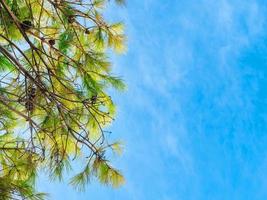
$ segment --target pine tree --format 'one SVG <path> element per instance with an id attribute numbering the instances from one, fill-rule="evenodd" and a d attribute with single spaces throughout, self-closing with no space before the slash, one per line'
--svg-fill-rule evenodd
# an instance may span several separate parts
<path id="1" fill-rule="evenodd" d="M 73 163 L 82 160 L 83 170 L 72 178 L 69 183 L 81 190 L 89 182 L 91 177 L 95 177 L 102 183 L 117 187 L 123 183 L 124 179 L 120 172 L 111 165 L 108 159 L 110 152 L 121 153 L 121 143 L 109 141 L 106 127 L 114 120 L 115 106 L 107 91 L 111 88 L 124 91 L 125 85 L 120 78 L 112 75 L 110 62 L 108 58 L 109 48 L 119 53 L 125 51 L 124 42 L 123 25 L 119 23 L 110 24 L 103 18 L 103 12 L 108 0 L 0 0 L 0 139 L 0 199 L 44 199 L 44 193 L 36 193 L 34 184 L 38 170 L 46 170 L 52 179 L 62 180 L 65 171 L 70 170 Z M 115 0 L 119 4 L 124 4 L 123 0 Z"/>

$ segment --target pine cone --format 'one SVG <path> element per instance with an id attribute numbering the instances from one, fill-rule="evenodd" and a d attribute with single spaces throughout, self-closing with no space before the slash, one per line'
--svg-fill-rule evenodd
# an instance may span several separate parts
<path id="1" fill-rule="evenodd" d="M 28 20 L 24 20 L 21 24 L 21 28 L 25 31 L 26 31 L 33 27 L 32 22 Z"/>

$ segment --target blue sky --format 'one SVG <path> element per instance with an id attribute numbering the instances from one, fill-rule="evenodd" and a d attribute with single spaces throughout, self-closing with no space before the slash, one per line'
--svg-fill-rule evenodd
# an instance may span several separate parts
<path id="1" fill-rule="evenodd" d="M 43 190 L 51 193 L 51 199 L 60 200 L 83 200 L 87 199 L 112 200 L 217 200 L 223 199 L 260 200 L 267 199 L 267 35 L 267 2 L 262 0 L 175 0 L 130 0 L 125 8 L 109 7 L 108 16 L 115 20 L 120 19 L 125 22 L 128 39 L 128 51 L 126 55 L 113 57 L 114 72 L 124 78 L 128 86 L 127 92 L 113 95 L 118 107 L 117 119 L 112 127 L 113 137 L 122 139 L 126 144 L 123 156 L 113 159 L 113 163 L 123 171 L 127 181 L 123 187 L 115 190 L 92 182 L 84 193 L 78 193 L 66 184 L 55 184 L 43 180 L 39 187 Z"/>

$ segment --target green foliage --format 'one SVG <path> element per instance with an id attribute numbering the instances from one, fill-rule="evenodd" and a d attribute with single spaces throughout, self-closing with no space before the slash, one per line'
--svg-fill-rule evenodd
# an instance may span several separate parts
<path id="1" fill-rule="evenodd" d="M 100 158 L 96 158 L 93 164 L 93 169 L 100 182 L 104 184 L 110 184 L 114 187 L 117 187 L 124 183 L 124 179 L 120 172 L 111 167 L 107 162 L 107 161 Z"/>
<path id="2" fill-rule="evenodd" d="M 9 71 L 13 71 L 15 68 L 13 64 L 4 56 L 0 56 L 0 72 Z"/>
<path id="3" fill-rule="evenodd" d="M 73 32 L 67 29 L 68 30 L 64 31 L 61 35 L 60 33 L 59 40 L 59 42 L 58 47 L 59 45 L 59 50 L 65 54 L 67 54 L 67 51 L 71 45 L 71 42 L 74 36 Z"/>
<path id="4" fill-rule="evenodd" d="M 86 183 L 87 185 L 90 181 L 90 178 L 92 174 L 91 173 L 91 166 L 88 164 L 87 164 L 82 172 L 81 172 L 76 175 L 71 179 L 70 184 L 72 185 L 80 191 L 85 189 Z"/>
<path id="5" fill-rule="evenodd" d="M 35 200 L 44 199 L 47 195 L 35 191 L 35 185 L 36 175 L 39 170 L 44 170 L 52 180 L 64 180 L 64 173 L 70 173 L 76 160 L 86 160 L 82 170 L 72 177 L 69 183 L 79 190 L 83 190 L 93 177 L 98 179 L 101 183 L 117 187 L 124 183 L 124 179 L 120 172 L 111 165 L 108 156 L 110 151 L 120 155 L 122 151 L 121 142 L 109 141 L 107 127 L 114 120 L 116 108 L 108 92 L 111 87 L 120 91 L 125 90 L 125 85 L 121 78 L 112 75 L 111 64 L 107 55 L 109 49 L 122 54 L 125 50 L 125 40 L 122 23 L 108 23 L 103 16 L 103 12 L 108 0 L 77 1 L 51 0 L 0 0 L 0 199 L 31 199 Z M 124 4 L 123 0 L 116 0 L 116 4 Z"/>
<path id="6" fill-rule="evenodd" d="M 19 197 L 26 199 L 35 200 L 39 200 L 44 199 L 47 195 L 44 193 L 40 193 L 36 192 L 34 187 L 36 176 L 37 162 L 35 162 L 41 158 L 29 149 L 27 149 L 25 141 L 21 138 L 15 138 L 10 134 L 4 134 L 0 136 L 0 164 L 1 168 L 0 175 L 0 199 L 15 199 Z"/>

